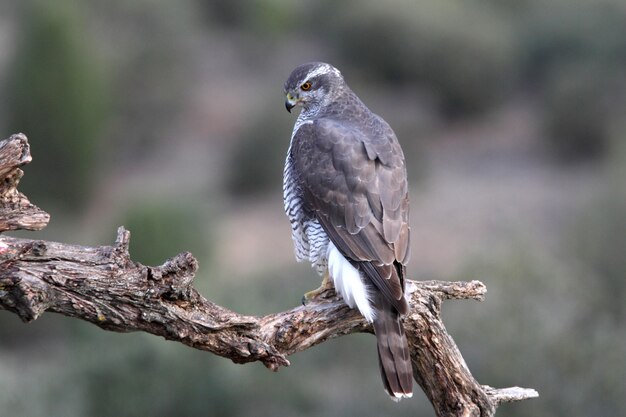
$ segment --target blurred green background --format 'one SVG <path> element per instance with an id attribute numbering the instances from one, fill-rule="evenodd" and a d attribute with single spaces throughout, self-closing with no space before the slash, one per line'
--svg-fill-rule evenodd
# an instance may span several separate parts
<path id="1" fill-rule="evenodd" d="M 538 389 L 539 399 L 500 407 L 499 416 L 626 416 L 626 113 L 626 3 L 622 0 L 351 1 L 225 0 L 111 0 L 104 2 L 11 0 L 0 3 L 0 125 L 3 138 L 21 130 L 29 137 L 34 161 L 27 167 L 21 190 L 53 216 L 47 230 L 19 235 L 92 245 L 112 244 L 118 224 L 131 229 L 131 256 L 139 261 L 153 265 L 187 249 L 201 261 L 195 286 L 211 300 L 246 314 L 263 314 L 293 307 L 319 280 L 311 267 L 294 262 L 289 226 L 282 210 L 281 181 L 283 162 L 295 116 L 285 113 L 281 86 L 293 67 L 318 59 L 336 64 L 358 95 L 393 126 L 406 152 L 412 190 L 412 259 L 408 269 L 411 279 L 482 280 L 489 290 L 486 302 L 447 302 L 442 314 L 477 380 L 498 388 L 516 385 Z M 367 416 L 434 415 L 422 393 L 397 405 L 386 399 L 378 376 L 374 339 L 369 334 L 343 337 L 291 357 L 292 366 L 273 375 L 257 363 L 243 366 L 148 335 L 108 333 L 81 322 L 49 314 L 26 326 L 10 313 L 0 312 L 0 416 Z"/>

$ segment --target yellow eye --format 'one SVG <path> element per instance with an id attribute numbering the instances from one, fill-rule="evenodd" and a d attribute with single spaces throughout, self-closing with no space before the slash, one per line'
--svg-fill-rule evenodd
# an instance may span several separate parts
<path id="1" fill-rule="evenodd" d="M 311 82 L 310 82 L 306 81 L 308 82 L 303 83 L 300 88 L 304 91 L 309 91 L 312 86 Z"/>

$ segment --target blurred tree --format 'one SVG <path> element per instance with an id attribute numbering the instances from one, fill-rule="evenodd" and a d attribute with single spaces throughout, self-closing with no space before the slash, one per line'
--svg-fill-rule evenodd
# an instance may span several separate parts
<path id="1" fill-rule="evenodd" d="M 207 253 L 209 240 L 202 226 L 208 223 L 202 215 L 199 205 L 175 203 L 170 203 L 166 201 L 151 201 L 142 200 L 127 212 L 125 217 L 120 224 L 124 224 L 127 229 L 131 231 L 132 237 L 130 245 L 130 251 L 134 259 L 148 265 L 160 265 L 164 260 L 184 251 L 189 251 L 203 255 Z"/>
<path id="2" fill-rule="evenodd" d="M 282 171 L 293 123 L 295 119 L 286 117 L 282 113 L 286 113 L 283 108 L 279 108 L 280 112 L 273 109 L 264 111 L 245 129 L 246 133 L 242 135 L 242 139 L 237 142 L 229 158 L 229 165 L 238 167 L 228 171 L 226 186 L 229 192 L 235 195 L 261 195 L 271 190 L 279 192 L 282 182 Z"/>
<path id="3" fill-rule="evenodd" d="M 86 31 L 82 24 L 81 14 L 76 2 L 62 0 L 57 2 L 32 1 L 23 5 L 20 25 L 23 29 L 17 54 L 10 70 L 7 89 L 8 113 L 7 121 L 9 131 L 22 132 L 27 134 L 36 155 L 41 155 L 29 169 L 30 175 L 24 185 L 24 191 L 32 196 L 34 200 L 62 201 L 66 209 L 70 210 L 85 200 L 89 185 L 93 177 L 103 122 L 108 118 L 105 80 L 98 66 L 97 58 L 85 35 Z"/>
<path id="4" fill-rule="evenodd" d="M 374 1 L 332 3 L 334 13 L 328 14 L 326 9 L 317 19 L 306 20 L 315 24 L 323 17 L 327 22 L 326 35 L 341 53 L 359 66 L 366 66 L 368 71 L 374 71 L 389 82 L 397 84 L 417 84 L 431 91 L 440 98 L 441 109 L 445 114 L 454 115 L 479 112 L 493 106 L 514 83 L 516 79 L 517 48 L 514 33 L 504 20 L 488 7 L 482 6 L 478 3 L 462 3 L 451 1 L 435 1 L 417 2 L 397 0 L 391 4 Z"/>
<path id="5" fill-rule="evenodd" d="M 599 70 L 612 66 L 626 63 L 626 4 L 621 0 L 599 0 L 592 3 L 584 0 L 530 0 L 525 2 L 522 10 L 516 10 L 514 19 L 524 52 L 524 72 L 529 81 L 540 84 L 545 81 L 555 67 L 568 66 L 582 62 L 595 62 Z"/>
<path id="6" fill-rule="evenodd" d="M 624 73 L 626 66 L 626 3 L 621 0 L 601 0 L 591 3 L 581 0 L 537 0 L 526 2 L 523 12 L 518 14 L 516 20 L 524 58 L 522 70 L 526 82 L 541 92 L 545 132 L 552 155 L 565 162 L 596 160 L 606 155 L 610 142 L 609 126 L 615 115 L 614 109 L 623 107 L 625 102 L 626 80 Z"/>
<path id="7" fill-rule="evenodd" d="M 611 99 L 616 87 L 615 83 L 616 77 L 604 68 L 593 64 L 581 66 L 573 64 L 567 67 L 562 66 L 554 70 L 552 76 L 547 79 L 543 94 L 543 121 L 550 150 L 554 156 L 563 161 L 570 162 L 585 160 L 593 160 L 605 155 L 609 144 L 610 119 L 612 114 L 611 107 L 615 105 Z"/>
<path id="8" fill-rule="evenodd" d="M 240 30 L 253 32 L 258 36 L 268 36 L 283 33 L 296 27 L 297 18 L 296 13 L 299 5 L 289 0 L 241 0 L 237 1 L 223 0 L 196 0 L 206 19 L 210 22 L 230 30 L 236 28 Z M 310 6 L 317 7 L 313 2 Z"/>
<path id="9" fill-rule="evenodd" d="M 180 134 L 180 115 L 187 109 L 194 91 L 192 82 L 197 80 L 195 72 L 204 58 L 201 45 L 197 44 L 200 28 L 192 0 L 182 0 L 174 3 L 163 0 L 111 0 L 106 2 L 94 2 L 89 6 L 96 27 L 94 31 L 98 36 L 108 70 L 112 75 L 110 84 L 112 95 L 111 105 L 113 110 L 112 121 L 107 130 L 109 135 L 104 160 L 118 166 L 136 164 L 152 157 L 161 145 Z"/>

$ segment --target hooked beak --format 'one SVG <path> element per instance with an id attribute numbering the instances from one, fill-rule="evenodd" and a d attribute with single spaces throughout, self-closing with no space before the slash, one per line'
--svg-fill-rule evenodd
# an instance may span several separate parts
<path id="1" fill-rule="evenodd" d="M 286 110 L 290 113 L 291 113 L 291 109 L 295 107 L 298 103 L 298 98 L 293 96 L 291 93 L 287 93 L 286 96 L 285 104 Z"/>

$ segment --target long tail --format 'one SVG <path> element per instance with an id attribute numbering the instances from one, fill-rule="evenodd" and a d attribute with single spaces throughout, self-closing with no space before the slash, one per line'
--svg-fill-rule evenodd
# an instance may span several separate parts
<path id="1" fill-rule="evenodd" d="M 412 397 L 412 389 L 413 375 L 407 339 L 398 313 L 394 307 L 384 301 L 378 304 L 376 317 L 373 323 L 377 341 L 379 364 L 382 379 L 385 390 L 393 400 L 398 401 L 402 398 L 408 398 Z"/>

